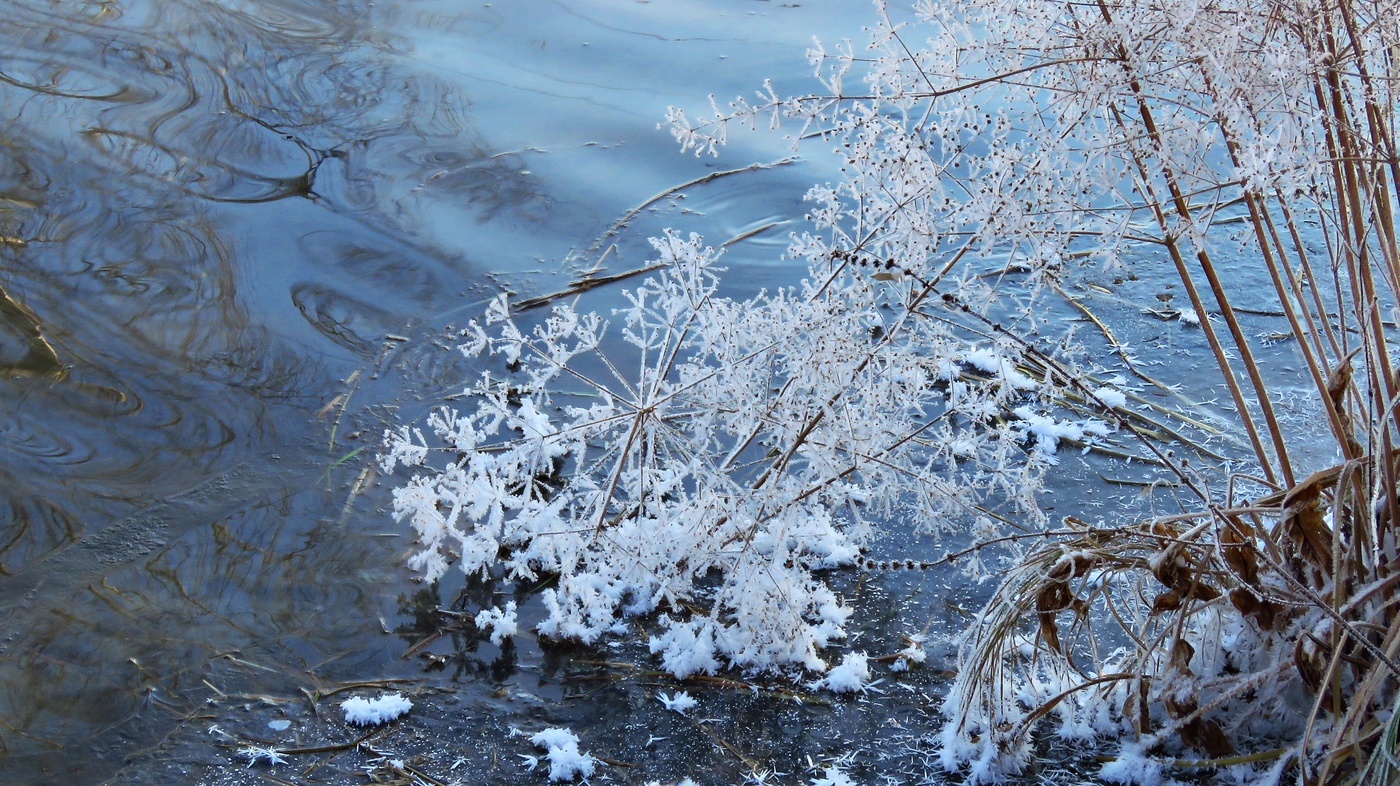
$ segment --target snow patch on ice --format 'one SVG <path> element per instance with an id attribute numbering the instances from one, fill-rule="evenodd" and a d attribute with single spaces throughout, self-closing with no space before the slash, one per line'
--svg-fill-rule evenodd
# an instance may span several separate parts
<path id="1" fill-rule="evenodd" d="M 359 697 L 355 697 L 342 702 L 341 706 L 346 722 L 360 726 L 379 725 L 398 718 L 407 713 L 413 707 L 412 702 L 400 693 L 391 693 L 372 700 Z"/>
<path id="2" fill-rule="evenodd" d="M 588 778 L 593 774 L 597 760 L 589 754 L 581 753 L 578 747 L 579 737 L 568 729 L 555 727 L 545 729 L 529 737 L 531 743 L 546 751 L 545 757 L 550 764 L 549 779 L 553 782 L 571 781 L 576 777 Z"/>

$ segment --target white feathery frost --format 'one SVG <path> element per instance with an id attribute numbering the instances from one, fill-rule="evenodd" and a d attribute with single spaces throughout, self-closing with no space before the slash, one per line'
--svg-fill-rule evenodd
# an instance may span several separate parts
<path id="1" fill-rule="evenodd" d="M 371 699 L 360 697 L 353 697 L 340 704 L 346 722 L 355 725 L 362 726 L 379 725 L 396 719 L 406 714 L 413 706 L 412 702 L 400 693 L 390 693 Z"/>

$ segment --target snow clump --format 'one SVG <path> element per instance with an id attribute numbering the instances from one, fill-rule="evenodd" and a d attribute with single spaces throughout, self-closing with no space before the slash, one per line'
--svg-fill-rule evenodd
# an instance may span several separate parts
<path id="1" fill-rule="evenodd" d="M 579 737 L 570 730 L 558 727 L 545 729 L 529 737 L 531 743 L 547 752 L 545 756 L 550 765 L 549 778 L 551 782 L 571 781 L 577 776 L 588 778 L 593 774 L 597 760 L 589 754 L 581 753 L 578 748 Z"/>
<path id="2" fill-rule="evenodd" d="M 845 655 L 841 663 L 832 669 L 820 680 L 815 683 L 815 687 L 823 688 L 840 693 L 863 691 L 869 683 L 871 674 L 866 653 L 851 652 Z"/>
<path id="3" fill-rule="evenodd" d="M 814 778 L 811 782 L 811 786 L 855 786 L 855 782 L 838 767 L 832 766 L 825 768 L 825 775 L 820 778 Z"/>
<path id="4" fill-rule="evenodd" d="M 403 716 L 413 707 L 412 702 L 400 693 L 391 693 L 372 700 L 359 697 L 355 697 L 342 702 L 341 706 L 346 722 L 355 725 L 362 726 L 379 725 Z"/>

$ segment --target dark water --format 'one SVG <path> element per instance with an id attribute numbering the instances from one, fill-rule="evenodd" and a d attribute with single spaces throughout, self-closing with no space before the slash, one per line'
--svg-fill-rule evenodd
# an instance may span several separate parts
<path id="1" fill-rule="evenodd" d="M 647 237 L 672 224 L 717 242 L 748 235 L 729 249 L 730 285 L 760 286 L 794 275 L 779 260 L 808 183 L 833 177 L 819 160 L 736 173 L 654 202 L 611 237 L 613 223 L 657 195 L 709 173 L 784 159 L 788 142 L 772 136 L 743 136 L 716 161 L 681 156 L 658 124 L 668 103 L 703 110 L 706 94 L 751 93 L 765 76 L 794 91 L 809 87 L 803 51 L 811 36 L 856 37 L 870 10 L 863 0 L 802 4 L 747 0 L 528 0 L 488 3 L 453 0 L 167 0 L 95 2 L 7 0 L 0 29 L 0 422 L 0 784 L 365 782 L 366 775 L 407 784 L 411 772 L 460 783 L 544 782 L 520 766 L 530 747 L 508 731 L 566 723 L 581 733 L 584 749 L 614 759 L 605 778 L 632 784 L 687 776 L 722 784 L 771 768 L 775 782 L 806 783 L 833 757 L 869 782 L 910 780 L 935 768 L 920 737 L 936 728 L 936 700 L 949 652 L 933 649 L 928 667 L 856 700 L 823 699 L 787 685 L 692 685 L 701 705 L 691 719 L 663 711 L 654 694 L 675 689 L 636 647 L 580 651 L 540 646 L 526 635 L 503 651 L 452 626 L 459 585 L 423 589 L 401 567 L 411 544 L 383 510 L 389 487 L 369 462 L 385 425 L 415 420 L 470 372 L 452 348 L 452 332 L 502 288 L 528 295 L 554 290 L 599 261 L 612 273 L 644 265 Z M 899 650 L 903 633 L 947 634 L 963 626 L 980 590 L 926 574 L 842 577 L 864 620 L 857 645 L 875 655 Z M 308 752 L 287 765 L 246 767 L 236 750 L 250 744 L 311 748 L 352 740 L 335 707 L 349 684 L 387 680 L 419 704 L 408 720 L 371 741 L 386 759 L 364 750 Z M 1124 282 L 1096 307 L 1131 314 L 1162 291 L 1156 281 Z M 1191 336 L 1170 325 L 1138 336 L 1191 358 Z M 489 604 L 494 587 L 466 588 L 462 608 Z"/>

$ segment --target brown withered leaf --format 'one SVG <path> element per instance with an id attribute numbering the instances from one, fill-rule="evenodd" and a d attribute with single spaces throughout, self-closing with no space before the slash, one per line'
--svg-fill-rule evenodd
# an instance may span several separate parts
<path id="1" fill-rule="evenodd" d="M 1244 615 L 1252 616 L 1258 613 L 1260 606 L 1260 600 L 1254 596 L 1252 592 L 1242 588 L 1236 588 L 1229 593 L 1229 597 L 1233 606 Z"/>
<path id="2" fill-rule="evenodd" d="M 1184 583 L 1185 569 L 1181 562 L 1182 548 L 1179 544 L 1174 544 L 1152 556 L 1149 563 L 1150 570 L 1160 583 L 1174 589 L 1179 585 Z"/>
<path id="3" fill-rule="evenodd" d="M 1293 656 L 1295 667 L 1305 685 L 1314 693 L 1322 688 L 1325 675 L 1325 665 L 1326 661 L 1317 645 L 1316 640 L 1307 635 L 1301 635 L 1295 641 Z"/>
<path id="4" fill-rule="evenodd" d="M 1220 590 L 1205 582 L 1197 580 L 1189 584 L 1184 598 L 1206 601 L 1215 600 L 1221 596 Z"/>
<path id="5" fill-rule="evenodd" d="M 1338 426 L 1343 431 L 1338 437 L 1346 444 L 1348 457 L 1360 457 L 1365 451 L 1356 437 L 1353 423 L 1346 406 L 1345 398 L 1348 390 L 1353 384 L 1353 370 L 1351 361 L 1356 352 L 1353 352 L 1332 370 L 1327 379 L 1326 388 L 1328 396 L 1338 417 Z"/>
<path id="6" fill-rule="evenodd" d="M 1055 564 L 1047 574 L 1048 579 L 1065 581 L 1085 575 L 1104 561 L 1099 556 L 1082 553 L 1074 553 L 1066 559 L 1062 559 Z"/>
<path id="7" fill-rule="evenodd" d="M 1169 665 L 1171 669 L 1185 676 L 1193 676 L 1189 664 L 1195 653 L 1194 647 L 1185 639 L 1177 638 L 1173 643 L 1169 658 Z"/>
<path id="8" fill-rule="evenodd" d="M 1062 651 L 1058 635 L 1058 629 L 1053 612 L 1041 612 L 1039 616 L 1039 632 L 1042 639 L 1050 650 L 1059 655 Z"/>
<path id="9" fill-rule="evenodd" d="M 1212 758 L 1221 758 L 1235 754 L 1235 748 L 1216 721 L 1196 718 L 1182 725 L 1179 735 L 1183 743 L 1194 749 L 1202 751 Z"/>
<path id="10" fill-rule="evenodd" d="M 1224 560 L 1239 580 L 1252 587 L 1258 587 L 1258 554 L 1252 542 L 1254 533 L 1253 528 L 1236 519 L 1229 521 L 1220 534 L 1219 539 Z"/>
<path id="11" fill-rule="evenodd" d="M 1152 613 L 1156 614 L 1168 611 L 1174 611 L 1181 607 L 1182 599 L 1180 593 L 1175 590 L 1167 590 L 1157 595 L 1153 602 Z"/>
<path id="12" fill-rule="evenodd" d="M 1073 597 L 1065 583 L 1053 580 L 1042 585 L 1036 597 L 1036 610 L 1042 613 L 1059 611 L 1068 608 L 1071 604 Z"/>
<path id="13" fill-rule="evenodd" d="M 1198 703 L 1194 696 L 1183 696 L 1176 693 L 1172 693 L 1164 696 L 1163 703 L 1170 717 L 1178 719 L 1188 716 L 1197 710 Z"/>
<path id="14" fill-rule="evenodd" d="M 1175 544 L 1152 558 L 1149 565 L 1157 580 L 1174 592 L 1179 601 L 1194 599 L 1206 601 L 1213 600 L 1221 596 L 1221 592 L 1213 586 L 1203 581 L 1199 572 L 1183 564 L 1181 544 Z"/>
<path id="15" fill-rule="evenodd" d="M 1332 534 L 1324 520 L 1321 499 L 1323 484 L 1332 475 L 1325 470 L 1309 476 L 1289 490 L 1284 499 L 1284 514 L 1282 530 L 1285 541 L 1290 547 L 1296 560 L 1301 560 L 1318 572 L 1322 576 L 1330 576 L 1332 567 Z M 1294 569 L 1301 570 L 1302 564 L 1297 564 Z"/>
<path id="16" fill-rule="evenodd" d="M 1135 682 L 1135 689 L 1130 686 L 1123 708 L 1123 716 L 1138 733 L 1143 734 L 1148 733 L 1151 728 L 1151 718 L 1149 700 L 1150 691 L 1148 678 L 1140 676 Z"/>
<path id="17" fill-rule="evenodd" d="M 1039 629 L 1041 637 L 1052 652 L 1062 652 L 1058 635 L 1058 628 L 1055 619 L 1055 613 L 1069 607 L 1073 599 L 1066 582 L 1061 580 L 1052 580 L 1042 584 L 1036 596 L 1035 605 L 1039 620 Z"/>
<path id="18" fill-rule="evenodd" d="M 1245 588 L 1237 588 L 1228 593 L 1232 605 L 1244 615 L 1252 619 L 1264 630 L 1274 630 L 1277 610 L 1275 604 L 1268 600 L 1259 598 L 1251 591 Z"/>

